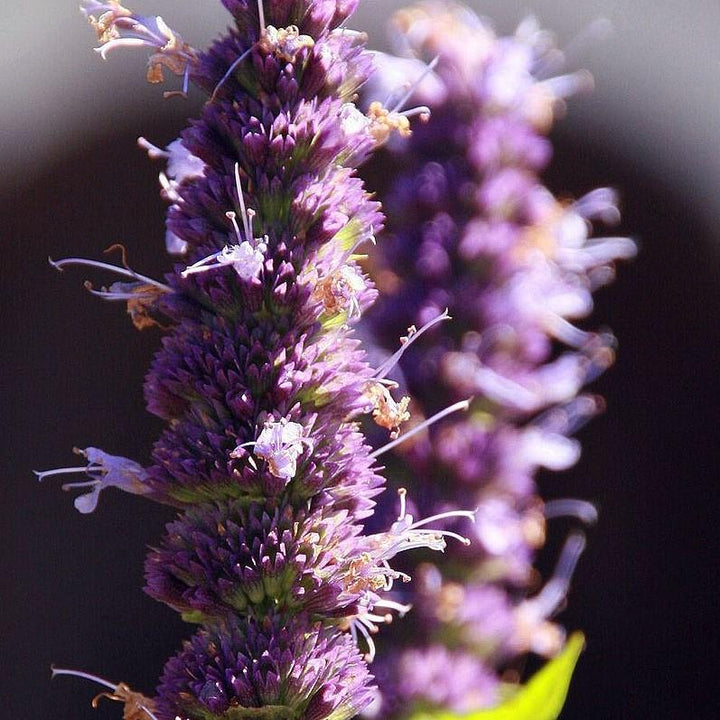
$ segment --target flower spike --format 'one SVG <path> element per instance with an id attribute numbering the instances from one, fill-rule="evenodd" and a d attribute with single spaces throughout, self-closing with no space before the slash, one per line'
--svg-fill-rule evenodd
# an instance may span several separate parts
<path id="1" fill-rule="evenodd" d="M 470 547 L 453 543 L 445 557 L 425 569 L 409 597 L 427 641 L 385 653 L 380 645 L 376 661 L 381 688 L 380 715 L 387 720 L 405 720 L 404 708 L 421 707 L 431 713 L 468 714 L 499 703 L 503 672 L 530 651 L 551 657 L 565 640 L 562 628 L 549 619 L 563 603 L 570 574 L 585 541 L 574 535 L 569 541 L 555 575 L 537 596 L 526 601 L 537 575 L 532 563 L 546 536 L 548 520 L 564 515 L 591 524 L 597 513 L 590 503 L 566 499 L 542 503 L 535 484 L 537 469 L 565 470 L 579 460 L 581 444 L 569 436 L 603 408 L 598 398 L 578 393 L 615 360 L 612 336 L 579 325 L 593 312 L 593 290 L 613 279 L 615 263 L 636 254 L 635 242 L 623 237 L 592 237 L 593 224 L 619 221 L 616 192 L 602 187 L 571 203 L 554 197 L 539 179 L 553 152 L 547 133 L 568 97 L 592 86 L 588 72 L 560 71 L 561 53 L 535 20 L 524 21 L 512 37 L 498 37 L 488 23 L 459 2 L 421 2 L 394 15 L 394 43 L 404 57 L 379 56 L 368 98 L 392 97 L 401 77 L 412 81 L 397 105 L 388 100 L 387 121 L 376 107 L 378 129 L 389 135 L 397 112 L 405 105 L 428 107 L 432 114 L 422 126 L 379 149 L 373 176 L 388 208 L 387 231 L 368 255 L 369 275 L 381 294 L 368 326 L 382 348 L 390 352 L 409 317 L 421 328 L 435 317 L 433 333 L 417 333 L 378 369 L 377 379 L 387 378 L 394 366 L 415 417 L 430 417 L 432 424 L 417 441 L 405 443 L 416 427 L 374 450 L 374 457 L 397 452 L 415 482 L 418 513 L 431 517 L 463 502 L 478 506 Z M 472 395 L 472 412 L 443 414 L 442 406 Z M 442 307 L 454 322 L 439 324 Z M 446 667 L 465 668 L 448 677 Z"/>

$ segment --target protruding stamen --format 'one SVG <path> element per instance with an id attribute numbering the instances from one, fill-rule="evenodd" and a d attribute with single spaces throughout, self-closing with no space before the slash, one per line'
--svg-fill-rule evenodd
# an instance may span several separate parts
<path id="1" fill-rule="evenodd" d="M 373 377 L 378 379 L 386 377 L 389 373 L 397 364 L 407 349 L 426 332 L 440 322 L 451 319 L 446 308 L 443 312 L 425 324 L 418 330 L 412 325 L 408 330 L 408 335 L 401 339 L 401 347 L 391 356 L 373 373 Z"/>
<path id="2" fill-rule="evenodd" d="M 475 519 L 475 513 L 471 511 L 459 510 L 446 512 L 415 522 L 413 516 L 406 513 L 405 488 L 400 488 L 399 493 L 401 505 L 400 514 L 388 532 L 367 536 L 368 545 L 372 548 L 371 555 L 390 571 L 387 561 L 399 553 L 415 548 L 424 547 L 443 552 L 445 545 L 444 537 L 450 537 L 459 541 L 464 545 L 470 545 L 470 539 L 449 530 L 435 529 L 422 529 L 430 522 L 455 518 Z M 389 573 L 382 571 L 389 579 L 396 575 L 393 570 Z"/>
<path id="3" fill-rule="evenodd" d="M 367 646 L 368 650 L 364 657 L 365 662 L 372 663 L 376 654 L 376 646 L 370 634 L 378 632 L 378 627 L 361 616 L 357 616 L 350 621 L 350 630 L 353 640 L 357 645 L 358 641 L 357 631 L 359 630 L 363 637 Z"/>
<path id="4" fill-rule="evenodd" d="M 621 220 L 620 212 L 617 206 L 618 202 L 617 192 L 611 188 L 605 187 L 594 189 L 574 202 L 571 208 L 584 218 L 589 220 L 600 219 L 605 223 L 611 225 L 617 224 Z"/>
<path id="5" fill-rule="evenodd" d="M 234 166 L 234 170 L 238 199 L 241 209 L 241 218 L 245 232 L 245 239 L 247 242 L 251 242 L 253 238 L 252 229 L 248 212 L 245 205 L 239 171 L 239 163 L 236 162 Z M 263 0 L 259 0 L 260 4 Z"/>
<path id="6" fill-rule="evenodd" d="M 95 682 L 109 689 L 114 690 L 118 685 L 95 675 L 81 671 L 63 668 L 56 668 L 55 666 L 51 666 L 51 677 L 54 678 L 59 675 L 65 675 L 78 677 Z"/>
<path id="7" fill-rule="evenodd" d="M 564 498 L 546 502 L 544 508 L 544 515 L 547 520 L 562 517 L 572 517 L 576 518 L 587 525 L 592 525 L 596 523 L 598 518 L 598 513 L 596 507 L 590 502 L 578 499 L 570 498 Z"/>
<path id="8" fill-rule="evenodd" d="M 403 110 L 400 114 L 409 119 L 413 117 L 420 116 L 420 118 L 423 122 L 427 122 L 429 120 L 431 113 L 429 106 L 418 106 L 404 111 Z"/>
<path id="9" fill-rule="evenodd" d="M 426 68 L 411 85 L 407 91 L 389 112 L 392 114 L 400 112 L 404 106 L 416 91 L 425 78 L 432 72 L 439 62 L 440 56 L 438 55 L 429 63 Z"/>
<path id="10" fill-rule="evenodd" d="M 43 471 L 32 471 L 37 477 L 41 483 L 46 477 L 57 475 L 79 473 L 83 473 L 87 472 L 87 466 L 76 466 L 74 467 L 59 468 Z"/>
<path id="11" fill-rule="evenodd" d="M 258 242 L 254 247 L 249 241 L 244 241 L 237 245 L 226 245 L 222 250 L 212 254 L 198 261 L 180 273 L 181 277 L 186 278 L 190 275 L 200 273 L 230 265 L 242 280 L 252 280 L 258 277 L 262 270 L 265 260 L 265 254 L 268 246 L 263 242 Z"/>
<path id="12" fill-rule="evenodd" d="M 239 243 L 243 241 L 243 240 L 238 223 L 237 224 L 236 213 L 233 211 L 227 211 L 225 214 L 227 218 L 231 221 L 237 237 Z"/>
<path id="13" fill-rule="evenodd" d="M 264 33 L 266 29 L 266 24 L 264 12 L 264 7 L 263 0 L 257 0 L 259 23 L 260 36 Z"/>
<path id="14" fill-rule="evenodd" d="M 253 47 L 251 47 L 238 57 L 229 67 L 214 89 L 209 102 L 213 102 L 216 98 L 218 92 L 222 86 L 229 78 L 235 70 L 249 55 Z"/>
<path id="15" fill-rule="evenodd" d="M 99 261 L 82 258 L 64 258 L 55 262 L 51 257 L 47 257 L 50 265 L 59 271 L 62 271 L 67 266 L 75 265 L 92 267 L 109 271 L 125 277 L 134 279 L 153 286 L 166 292 L 172 292 L 172 289 L 166 285 L 134 271 L 127 267 L 124 268 Z"/>
<path id="16" fill-rule="evenodd" d="M 370 458 L 376 458 L 385 453 L 419 433 L 423 431 L 434 423 L 455 412 L 468 409 L 470 405 L 470 400 L 465 400 L 456 403 L 442 410 L 406 432 L 394 440 L 371 453 Z"/>

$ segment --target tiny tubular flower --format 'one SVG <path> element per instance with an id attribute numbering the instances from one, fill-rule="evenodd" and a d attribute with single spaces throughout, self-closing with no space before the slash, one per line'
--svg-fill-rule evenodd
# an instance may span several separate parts
<path id="1" fill-rule="evenodd" d="M 154 701 L 137 692 L 133 691 L 126 683 L 115 684 L 97 676 L 81 671 L 63 668 L 56 668 L 52 665 L 51 670 L 53 678 L 59 675 L 65 675 L 79 677 L 90 680 L 106 687 L 111 692 L 102 692 L 95 696 L 91 702 L 93 708 L 97 708 L 101 697 L 124 703 L 123 720 L 158 720 L 154 714 L 155 706 Z"/>
<path id="2" fill-rule="evenodd" d="M 261 241 L 254 245 L 247 241 L 243 241 L 239 244 L 225 246 L 222 250 L 207 257 L 189 266 L 181 273 L 182 278 L 194 274 L 201 273 L 221 267 L 231 266 L 242 280 L 251 280 L 258 277 L 264 264 L 267 245 Z"/>
<path id="3" fill-rule="evenodd" d="M 537 595 L 524 601 L 518 605 L 515 615 L 516 629 L 512 642 L 520 652 L 531 651 L 539 655 L 549 657 L 558 653 L 562 648 L 565 636 L 564 630 L 558 625 L 549 621 L 561 606 L 567 595 L 571 579 L 586 543 L 584 533 L 576 532 L 569 536 L 562 550 L 558 564 L 551 578 Z"/>
<path id="4" fill-rule="evenodd" d="M 138 282 L 134 283 L 115 282 L 108 287 L 103 286 L 99 290 L 95 289 L 90 281 L 85 281 L 84 286 L 90 293 L 106 301 L 127 301 L 127 312 L 133 324 L 139 331 L 153 326 L 164 327 L 151 315 L 156 307 L 158 298 L 166 292 L 153 285 Z"/>
<path id="5" fill-rule="evenodd" d="M 400 401 L 396 403 L 389 389 L 397 384 L 386 381 L 370 381 L 366 387 L 365 394 L 371 402 L 373 407 L 373 418 L 378 425 L 391 431 L 390 438 L 394 439 L 398 437 L 400 425 L 410 419 L 408 408 L 410 401 L 410 396 L 403 396 Z"/>
<path id="6" fill-rule="evenodd" d="M 411 514 L 407 513 L 406 500 L 407 492 L 403 487 L 398 490 L 400 500 L 400 511 L 397 519 L 391 526 L 390 530 L 386 532 L 368 536 L 367 541 L 371 553 L 377 562 L 386 562 L 401 552 L 417 548 L 425 547 L 437 551 L 443 551 L 446 546 L 445 537 L 450 537 L 465 545 L 471 544 L 469 538 L 449 530 L 437 529 L 429 529 L 424 526 L 434 522 L 457 518 L 475 519 L 475 511 L 453 510 L 434 515 L 416 522 Z"/>
<path id="7" fill-rule="evenodd" d="M 123 457 L 110 455 L 97 448 L 89 447 L 85 449 L 74 448 L 75 453 L 87 459 L 87 466 L 60 468 L 43 471 L 33 471 L 40 481 L 50 476 L 67 474 L 84 473 L 91 477 L 90 481 L 63 484 L 62 489 L 66 491 L 78 488 L 89 488 L 88 492 L 75 497 L 74 506 L 82 514 L 92 513 L 97 507 L 100 492 L 107 487 L 116 487 L 129 493 L 142 495 L 151 493 L 145 482 L 146 473 L 143 467 L 133 461 Z"/>
<path id="8" fill-rule="evenodd" d="M 253 453 L 258 457 L 267 461 L 271 473 L 275 476 L 284 479 L 287 483 L 294 478 L 297 470 L 297 461 L 306 446 L 311 451 L 313 447 L 313 440 L 304 436 L 304 427 L 298 423 L 292 422 L 284 418 L 278 421 L 271 418 L 266 421 L 263 429 L 256 440 L 238 445 L 230 456 L 234 458 L 242 457 L 242 450 L 246 447 L 253 447 Z"/>
<path id="9" fill-rule="evenodd" d="M 203 176 L 206 168 L 205 162 L 188 151 L 179 138 L 168 144 L 164 150 L 156 146 L 143 137 L 139 137 L 137 141 L 139 147 L 145 150 L 151 160 L 162 159 L 166 160 L 166 172 L 159 173 L 159 181 L 162 188 L 161 196 L 170 202 L 172 207 L 178 208 L 182 205 L 183 201 L 178 189 L 183 182 L 190 181 Z M 171 254 L 182 255 L 187 251 L 187 243 L 167 228 L 165 238 L 167 251 Z"/>
<path id="10" fill-rule="evenodd" d="M 123 47 L 148 47 L 154 50 L 148 61 L 147 81 L 151 83 L 163 82 L 163 67 L 184 78 L 182 94 L 186 94 L 188 84 L 190 67 L 196 62 L 197 56 L 195 50 L 182 40 L 181 36 L 172 30 L 160 16 L 148 17 L 136 15 L 116 1 L 102 2 L 87 0 L 81 5 L 81 9 L 96 32 L 101 45 L 96 49 L 105 60 L 111 50 Z"/>
<path id="11" fill-rule="evenodd" d="M 315 295 L 321 300 L 326 311 L 333 314 L 344 311 L 348 321 L 359 318 L 361 314 L 358 296 L 367 287 L 361 273 L 355 266 L 343 265 L 336 271 L 318 281 L 315 290 Z"/>
<path id="12" fill-rule="evenodd" d="M 237 221 L 237 214 L 233 211 L 226 212 L 226 216 L 232 223 L 238 244 L 226 245 L 223 249 L 200 260 L 188 267 L 181 273 L 181 277 L 186 277 L 192 274 L 200 273 L 220 267 L 231 265 L 239 277 L 244 280 L 252 280 L 258 278 L 265 262 L 265 255 L 268 249 L 267 238 L 253 238 L 252 229 L 252 221 L 256 212 L 250 208 L 246 208 L 239 172 L 239 165 L 235 162 L 235 179 L 243 226 L 242 233 Z"/>

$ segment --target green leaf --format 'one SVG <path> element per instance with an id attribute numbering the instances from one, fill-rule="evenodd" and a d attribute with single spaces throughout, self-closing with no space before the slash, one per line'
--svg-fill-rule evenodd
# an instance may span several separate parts
<path id="1" fill-rule="evenodd" d="M 511 698 L 495 708 L 473 712 L 461 715 L 443 711 L 435 713 L 422 712 L 413 716 L 413 720 L 556 720 L 564 706 L 573 672 L 584 646 L 584 637 L 582 633 L 576 632 L 570 636 L 562 652 L 546 664 L 523 686 Z"/>

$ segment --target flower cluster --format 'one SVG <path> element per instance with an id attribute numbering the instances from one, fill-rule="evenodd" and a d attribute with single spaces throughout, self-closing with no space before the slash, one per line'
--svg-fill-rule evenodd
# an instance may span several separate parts
<path id="1" fill-rule="evenodd" d="M 564 98 L 589 82 L 586 72 L 539 79 L 558 54 L 548 36 L 529 20 L 511 37 L 501 38 L 468 9 L 451 3 L 429 2 L 394 16 L 395 40 L 406 58 L 380 58 L 375 82 L 391 93 L 400 76 L 412 80 L 408 97 L 431 108 L 433 116 L 407 139 L 398 138 L 376 159 L 382 179 L 391 179 L 381 190 L 387 217 L 386 232 L 368 267 L 382 295 L 369 318 L 370 330 L 387 346 L 409 321 L 422 326 L 447 308 L 454 321 L 436 325 L 406 352 L 400 363 L 414 423 L 449 400 L 472 397 L 470 413 L 445 419 L 400 448 L 403 462 L 410 466 L 419 512 L 440 512 L 452 506 L 478 507 L 470 547 L 456 546 L 442 564 L 425 566 L 413 600 L 429 640 L 380 658 L 376 671 L 384 696 L 384 715 L 406 715 L 415 707 L 444 707 L 463 712 L 498 702 L 501 673 L 513 659 L 530 652 L 552 657 L 564 643 L 563 630 L 549 620 L 561 604 L 585 540 L 580 533 L 569 536 L 553 577 L 538 593 L 532 566 L 537 549 L 545 543 L 545 519 L 566 513 L 591 522 L 596 512 L 588 502 L 569 500 L 542 503 L 533 480 L 539 468 L 562 470 L 577 462 L 580 444 L 568 436 L 601 409 L 601 400 L 580 391 L 613 361 L 613 338 L 608 333 L 588 331 L 572 324 L 591 313 L 593 290 L 613 278 L 613 261 L 633 256 L 636 246 L 626 238 L 590 238 L 592 221 L 616 222 L 619 217 L 612 190 L 599 189 L 575 202 L 557 200 L 537 178 L 552 153 L 546 134 Z"/>
<path id="2" fill-rule="evenodd" d="M 83 452 L 89 465 L 43 472 L 39 476 L 86 471 L 91 480 L 63 486 L 90 488 L 75 501 L 80 512 L 94 511 L 101 490 L 111 485 L 181 509 L 146 562 L 147 592 L 201 626 L 165 670 L 155 699 L 76 671 L 54 670 L 93 678 L 113 691 L 108 696 L 126 703 L 126 718 L 159 720 L 262 717 L 345 720 L 363 709 L 372 699 L 372 680 L 357 641 L 373 655 L 371 635 L 391 612 L 408 610 L 385 595 L 395 580 L 407 578 L 388 564 L 398 552 L 422 546 L 442 551 L 447 536 L 466 540 L 454 532 L 428 529 L 429 521 L 473 515 L 454 511 L 416 522 L 404 509 L 388 532 L 362 533 L 383 484 L 372 450 L 359 430 L 359 416 L 372 413 L 381 425 L 393 429 L 406 417 L 406 402 L 393 400 L 385 377 L 393 363 L 372 370 L 351 328 L 377 295 L 357 263 L 356 249 L 382 228 L 383 217 L 353 168 L 393 131 L 406 132 L 407 114 L 375 110 L 365 115 L 352 103 L 372 64 L 363 36 L 344 27 L 357 0 L 223 0 L 236 25 L 205 52 L 192 50 L 161 18 L 140 17 L 116 2 L 85 2 L 84 10 L 98 34 L 102 56 L 115 47 L 142 46 L 150 48 L 149 80 L 160 81 L 163 67 L 195 83 L 208 97 L 201 116 L 164 150 L 141 138 L 140 146 L 168 165 L 159 178 L 169 204 L 166 241 L 168 252 L 181 256 L 164 284 L 138 274 L 123 261 L 122 267 L 72 257 L 53 264 L 60 269 L 75 264 L 119 273 L 125 280 L 93 292 L 108 300 L 125 301 L 138 328 L 161 323 L 166 334 L 145 381 L 147 409 L 167 422 L 148 467 L 90 448 Z"/>

